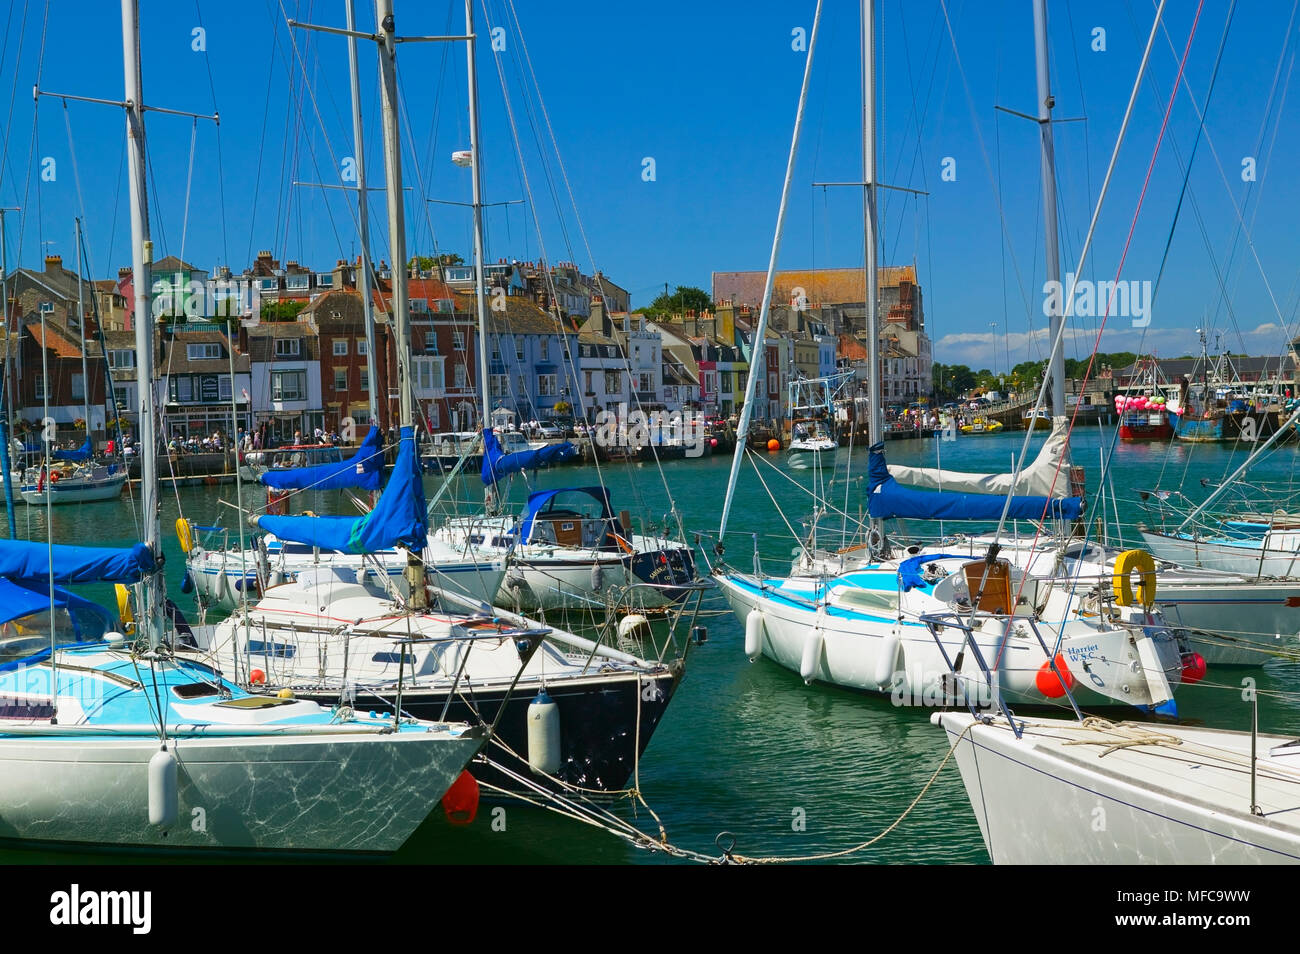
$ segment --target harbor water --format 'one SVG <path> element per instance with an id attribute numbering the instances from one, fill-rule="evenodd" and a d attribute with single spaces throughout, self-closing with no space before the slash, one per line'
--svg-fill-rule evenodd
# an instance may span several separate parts
<path id="1" fill-rule="evenodd" d="M 763 659 L 751 664 L 743 654 L 743 627 L 728 611 L 707 617 L 708 640 L 690 649 L 685 679 L 640 764 L 639 787 L 673 844 L 717 857 L 719 833 L 730 832 L 736 852 L 749 856 L 814 856 L 867 842 L 896 821 L 932 777 L 948 750 L 944 734 L 929 724 L 927 710 L 823 686 L 806 686 L 798 675 Z M 473 825 L 453 828 L 438 811 L 392 860 L 407 863 L 663 863 L 665 855 L 631 847 L 608 833 L 529 805 L 483 803 Z M 789 469 L 782 454 L 762 454 L 742 467 L 724 558 L 740 570 L 753 568 L 755 538 L 765 571 L 787 570 L 796 533 L 812 511 L 815 471 Z M 729 455 L 662 464 L 604 465 L 599 475 L 611 490 L 614 507 L 660 526 L 675 503 L 688 536 L 717 561 L 713 546 L 730 464 Z M 898 828 L 866 850 L 841 860 L 874 863 L 988 863 L 979 828 L 952 762 Z M 1197 500 L 1246 458 L 1248 447 L 1154 443 L 1118 446 L 1106 491 L 1114 490 L 1127 545 L 1141 543 L 1132 527 L 1141 519 L 1140 489 L 1180 489 Z M 1271 657 L 1258 669 L 1211 670 L 1204 683 L 1180 688 L 1177 700 L 1181 718 L 1231 730 L 1250 728 L 1249 687 L 1259 689 L 1260 730 L 1288 734 L 1300 727 L 1300 663 Z M 983 471 L 1008 470 L 1026 435 L 1014 432 L 978 437 L 897 441 L 886 445 L 890 462 Z M 180 594 L 183 558 L 171 528 L 180 512 L 197 523 L 238 527 L 234 485 L 163 489 L 161 508 L 168 592 L 187 613 L 190 597 Z M 117 545 L 137 540 L 138 502 L 122 501 L 56 507 L 49 518 L 55 543 Z M 824 475 L 827 498 L 852 515 L 866 509 L 866 451 L 841 449 Z M 1112 439 L 1092 428 L 1072 438 L 1073 461 L 1087 468 L 1090 524 L 1099 514 L 1100 452 Z M 123 857 L 13 848 L 0 853 L 0 861 L 27 863 L 121 861 Z M 1251 471 L 1251 480 L 1290 481 L 1300 457 L 1288 444 Z M 542 471 L 539 487 L 586 486 L 598 481 L 594 467 Z M 17 507 L 18 536 L 43 542 L 47 533 L 45 508 Z M 625 799 L 612 809 L 657 835 L 655 818 Z M 479 481 L 461 478 L 454 493 L 465 502 L 482 500 Z M 102 586 L 87 593 L 111 606 L 112 594 Z M 248 502 L 260 501 L 258 490 L 245 488 Z M 1113 543 L 1115 518 L 1106 502 Z"/>

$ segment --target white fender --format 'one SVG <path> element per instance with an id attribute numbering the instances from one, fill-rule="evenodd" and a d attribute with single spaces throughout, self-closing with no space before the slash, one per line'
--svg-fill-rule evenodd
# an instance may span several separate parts
<path id="1" fill-rule="evenodd" d="M 817 672 L 824 640 L 822 632 L 819 628 L 814 628 L 809 631 L 804 643 L 800 668 L 800 673 L 806 683 L 811 684 Z"/>
<path id="2" fill-rule="evenodd" d="M 761 610 L 756 607 L 746 616 L 744 650 L 746 655 L 752 663 L 761 655 L 763 643 L 763 618 Z"/>
<path id="3" fill-rule="evenodd" d="M 561 732 L 559 708 L 543 687 L 529 704 L 527 712 L 528 759 L 530 769 L 537 774 L 554 775 L 561 768 Z"/>
<path id="4" fill-rule="evenodd" d="M 220 603 L 224 600 L 227 590 L 227 577 L 224 565 L 223 564 L 213 578 L 211 598 L 214 603 Z"/>
<path id="5" fill-rule="evenodd" d="M 166 827 L 175 823 L 178 815 L 178 764 L 173 754 L 164 748 L 152 756 L 148 765 L 148 816 L 150 825 Z"/>
<path id="6" fill-rule="evenodd" d="M 877 686 L 883 688 L 892 683 L 894 674 L 898 671 L 897 661 L 901 645 L 901 640 L 898 632 L 892 631 L 881 640 L 880 651 L 877 657 L 874 675 L 874 680 Z"/>

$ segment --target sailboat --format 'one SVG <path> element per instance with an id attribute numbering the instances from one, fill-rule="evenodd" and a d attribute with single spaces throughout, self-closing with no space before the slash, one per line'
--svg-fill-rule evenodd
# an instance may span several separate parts
<path id="1" fill-rule="evenodd" d="M 88 548 L 0 541 L 0 691 L 5 701 L 0 737 L 0 813 L 6 838 L 84 846 L 390 853 L 408 839 L 482 746 L 486 734 L 468 725 L 360 716 L 350 709 L 327 710 L 311 701 L 249 694 L 206 667 L 176 655 L 177 627 L 164 595 L 157 515 L 157 453 L 153 388 L 139 389 L 145 541 L 126 548 Z M 147 319 L 151 246 L 147 224 L 138 13 L 135 0 L 122 0 L 122 15 L 132 227 L 132 261 L 141 381 L 151 381 L 153 324 Z M 119 619 L 64 587 L 85 582 L 119 585 Z"/>
<path id="2" fill-rule="evenodd" d="M 962 554 L 924 553 L 917 547 L 895 557 L 880 527 L 883 520 L 898 517 L 943 520 L 1078 520 L 1084 504 L 1079 497 L 1005 496 L 904 489 L 891 475 L 884 454 L 877 319 L 874 2 L 862 3 L 864 135 L 863 173 L 868 362 L 871 373 L 869 494 L 872 529 L 860 567 L 834 576 L 776 576 L 763 573 L 756 550 L 753 572 L 744 572 L 722 563 L 713 567 L 713 577 L 745 627 L 745 653 L 752 660 L 763 654 L 805 679 L 891 696 L 901 704 L 944 705 L 961 698 L 1007 698 L 1035 706 L 1055 705 L 1073 693 L 1090 705 L 1134 705 L 1145 711 L 1175 713 L 1173 693 L 1181 678 L 1184 644 L 1130 588 L 1105 614 L 1084 613 L 1071 591 L 1032 576 L 1002 557 L 995 544 L 978 560 Z M 808 83 L 806 71 L 757 335 L 765 326 Z M 719 533 L 724 536 L 743 451 L 736 451 Z M 752 378 L 739 428 L 742 435 L 747 431 L 753 394 Z M 814 44 L 809 42 L 809 72 Z"/>
<path id="3" fill-rule="evenodd" d="M 791 468 L 804 469 L 824 465 L 824 460 L 832 458 L 838 446 L 833 434 L 834 398 L 833 388 L 843 383 L 845 375 L 830 378 L 796 379 L 790 383 L 791 433 L 787 459 Z"/>
<path id="4" fill-rule="evenodd" d="M 82 367 L 82 382 L 86 436 L 84 443 L 76 449 L 46 449 L 48 457 L 39 464 L 26 467 L 20 482 L 20 499 L 30 505 L 54 505 L 114 500 L 120 497 L 128 476 L 126 466 L 120 461 L 99 461 L 95 459 L 91 429 L 90 398 L 91 389 L 87 369 L 86 311 L 83 297 L 81 220 L 77 218 L 76 233 L 78 256 L 77 279 L 78 295 L 78 317 L 76 329 Z M 42 357 L 45 361 L 50 346 L 46 317 L 42 311 L 40 325 Z M 45 407 L 43 418 L 49 421 L 49 389 L 43 389 Z M 44 370 L 44 380 L 49 380 L 47 366 Z"/>
<path id="5" fill-rule="evenodd" d="M 428 538 L 428 513 L 414 433 L 411 389 L 398 390 L 402 427 L 397 461 L 373 511 L 357 518 L 259 515 L 252 522 L 282 542 L 361 557 L 361 568 L 337 565 L 299 572 L 296 580 L 272 586 L 217 626 L 196 631 L 198 657 L 239 681 L 319 701 L 443 719 L 463 713 L 492 725 L 492 765 L 474 771 L 497 788 L 575 785 L 602 792 L 625 788 L 683 676 L 684 654 L 665 662 L 644 659 L 461 595 L 430 576 L 419 555 Z M 394 36 L 389 2 L 380 0 L 378 12 L 389 239 L 395 261 L 406 262 Z M 393 272 L 393 317 L 400 381 L 409 381 L 407 274 L 400 268 Z M 478 127 L 472 2 L 466 4 L 472 148 L 477 183 Z M 399 546 L 405 557 L 406 589 L 400 592 L 390 581 L 382 554 Z"/>

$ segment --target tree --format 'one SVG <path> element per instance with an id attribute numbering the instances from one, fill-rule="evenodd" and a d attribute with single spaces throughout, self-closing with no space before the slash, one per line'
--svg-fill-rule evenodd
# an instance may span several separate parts
<path id="1" fill-rule="evenodd" d="M 436 260 L 430 256 L 413 256 L 409 266 L 423 272 L 431 272 L 436 265 L 451 266 L 464 264 L 463 258 L 458 254 L 454 253 L 441 253 Z"/>
<path id="2" fill-rule="evenodd" d="M 261 304 L 259 312 L 259 320 L 264 321 L 275 322 L 295 320 L 298 314 L 303 310 L 307 303 L 300 301 L 285 300 Z"/>
<path id="3" fill-rule="evenodd" d="M 673 294 L 659 294 L 648 307 L 639 310 L 648 316 L 673 315 L 681 315 L 691 310 L 697 315 L 703 312 L 714 310 L 714 304 L 709 294 L 701 289 L 691 286 L 678 286 Z"/>

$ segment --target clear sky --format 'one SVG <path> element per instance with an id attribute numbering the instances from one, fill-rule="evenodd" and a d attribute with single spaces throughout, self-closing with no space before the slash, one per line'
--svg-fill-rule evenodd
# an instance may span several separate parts
<path id="1" fill-rule="evenodd" d="M 654 4 L 489 0 L 477 10 L 486 201 L 505 203 L 532 195 L 541 231 L 524 204 L 489 209 L 487 259 L 540 257 L 602 269 L 644 305 L 666 284 L 710 286 L 711 271 L 766 268 L 805 58 L 796 30 L 812 32 L 813 2 L 660 1 Z M 917 263 L 936 360 L 997 369 L 1044 354 L 1042 209 L 1036 126 L 993 107 L 1036 111 L 1031 2 L 883 0 L 878 4 L 880 178 L 929 195 L 882 195 L 882 264 Z M 285 17 L 342 26 L 344 2 L 141 0 L 145 102 L 174 109 L 221 113 L 221 125 L 158 113 L 148 115 L 155 254 L 177 254 L 205 269 L 226 263 L 239 272 L 261 248 L 324 269 L 356 251 L 356 220 L 346 193 L 292 185 L 295 180 L 337 183 L 352 142 L 345 39 L 287 28 Z M 1281 352 L 1297 309 L 1296 221 L 1300 196 L 1295 167 L 1300 99 L 1290 87 L 1300 25 L 1293 3 L 1240 0 L 1232 14 L 1216 85 L 1148 328 L 1135 328 L 1129 315 L 1110 318 L 1101 350 L 1152 349 L 1167 357 L 1200 349 L 1193 329 L 1205 323 L 1234 351 Z M 14 0 L 0 9 L 0 119 L 4 133 L 0 204 L 25 209 L 9 220 L 9 264 L 37 265 L 44 251 L 73 258 L 73 217 L 84 209 L 94 274 L 112 277 L 130 258 L 121 110 L 43 97 L 36 110 L 31 88 L 117 100 L 122 96 L 120 15 L 114 2 Z M 1085 118 L 1056 125 L 1063 272 L 1075 266 L 1155 13 L 1152 0 L 1052 1 L 1049 26 L 1057 119 Z M 862 266 L 861 192 L 812 184 L 861 178 L 860 29 L 856 4 L 826 3 L 780 265 L 786 268 Z M 469 175 L 449 158 L 468 145 L 465 49 L 458 43 L 403 44 L 399 52 L 409 250 L 471 253 L 469 210 L 425 200 L 469 201 Z M 1229 11 L 1229 0 L 1207 0 L 1201 8 L 1184 79 L 1172 112 L 1120 278 L 1139 283 L 1157 279 Z M 1086 278 L 1114 279 L 1198 4 L 1193 0 L 1170 0 L 1099 224 Z M 394 0 L 399 34 L 449 34 L 463 29 L 463 2 Z M 383 183 L 374 44 L 360 44 L 367 169 L 372 185 Z M 388 258 L 382 192 L 371 196 L 373 257 Z M 1098 318 L 1079 317 L 1068 354 L 1090 352 Z M 539 89 L 564 164 L 561 170 L 537 96 Z M 373 6 L 360 0 L 358 24 L 373 28 Z M 505 46 L 492 50 L 493 27 Z"/>

